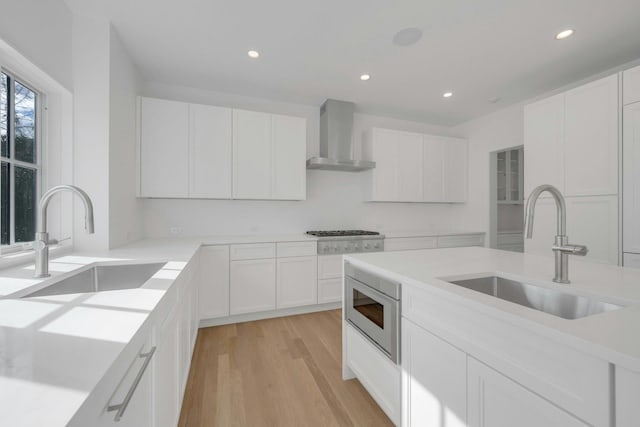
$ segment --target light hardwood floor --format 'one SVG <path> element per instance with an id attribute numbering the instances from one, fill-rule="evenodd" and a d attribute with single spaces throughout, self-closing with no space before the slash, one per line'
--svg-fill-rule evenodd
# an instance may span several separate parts
<path id="1" fill-rule="evenodd" d="M 393 426 L 391 422 L 357 380 L 342 381 L 341 373 L 341 310 L 335 310 L 308 314 L 200 329 L 198 335 L 179 423 L 180 426 L 368 426 Z"/>

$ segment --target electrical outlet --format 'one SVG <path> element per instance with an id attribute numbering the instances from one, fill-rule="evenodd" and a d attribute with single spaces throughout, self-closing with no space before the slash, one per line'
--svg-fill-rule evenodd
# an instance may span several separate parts
<path id="1" fill-rule="evenodd" d="M 171 227 L 169 230 L 171 235 L 178 235 L 182 233 L 182 229 L 179 227 Z"/>

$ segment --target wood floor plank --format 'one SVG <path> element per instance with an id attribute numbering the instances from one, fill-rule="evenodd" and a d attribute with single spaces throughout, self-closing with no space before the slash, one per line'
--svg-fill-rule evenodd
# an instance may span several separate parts
<path id="1" fill-rule="evenodd" d="M 357 380 L 342 381 L 341 310 L 333 310 L 315 313 L 200 329 L 198 335 L 179 423 L 180 427 L 211 426 L 305 426 L 314 427 L 337 426 L 392 426 L 393 424 Z"/>

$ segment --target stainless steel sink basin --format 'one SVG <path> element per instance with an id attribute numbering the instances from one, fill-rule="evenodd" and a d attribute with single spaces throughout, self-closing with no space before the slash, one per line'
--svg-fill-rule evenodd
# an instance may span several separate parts
<path id="1" fill-rule="evenodd" d="M 588 297 L 576 295 L 504 278 L 496 275 L 472 279 L 449 281 L 450 283 L 527 307 L 566 319 L 576 319 L 621 308 L 621 306 L 601 301 Z"/>
<path id="2" fill-rule="evenodd" d="M 128 289 L 137 288 L 141 286 L 166 264 L 164 263 L 144 263 L 140 264 L 97 265 L 67 277 L 39 290 L 23 296 L 21 298 L 69 294 L 76 293 L 84 293 Z"/>

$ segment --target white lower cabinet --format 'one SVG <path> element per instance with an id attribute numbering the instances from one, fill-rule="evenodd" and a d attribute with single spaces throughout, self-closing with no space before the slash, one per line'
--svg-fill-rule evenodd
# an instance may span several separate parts
<path id="1" fill-rule="evenodd" d="M 467 380 L 467 354 L 407 320 L 403 319 L 402 330 L 402 360 L 403 418 L 402 427 L 417 426 L 460 427 L 466 426 L 467 414 L 467 398 L 466 394 Z"/>
<path id="2" fill-rule="evenodd" d="M 151 366 L 154 358 L 153 348 L 149 339 L 136 353 L 124 376 L 120 379 L 116 389 L 107 402 L 101 409 L 100 416 L 94 420 L 85 419 L 76 425 L 102 427 L 112 426 L 129 427 L 153 427 L 153 398 Z M 142 375 L 137 383 L 136 377 L 140 374 Z M 129 399 L 126 395 L 133 391 Z M 121 405 L 125 408 L 120 409 Z"/>
<path id="3" fill-rule="evenodd" d="M 276 289 L 277 293 L 276 304 L 277 309 L 308 305 L 317 303 L 317 256 L 308 256 L 306 257 L 299 257 L 277 258 L 277 280 Z"/>
<path id="4" fill-rule="evenodd" d="M 337 302 L 342 301 L 342 278 L 332 279 L 328 279 L 318 280 L 318 304 Z"/>
<path id="5" fill-rule="evenodd" d="M 272 310 L 276 309 L 276 259 L 267 259 L 245 260 L 231 261 L 230 266 L 230 315 Z"/>
<path id="6" fill-rule="evenodd" d="M 640 395 L 640 372 L 635 372 L 616 366 L 615 371 L 615 390 L 616 412 L 616 427 L 632 427 L 638 425 L 640 418 L 640 409 L 638 403 L 638 398 Z"/>
<path id="7" fill-rule="evenodd" d="M 393 362 L 351 325 L 347 324 L 344 328 L 346 335 L 346 363 L 356 376 L 360 382 L 395 425 L 399 425 L 401 417 L 401 376 L 399 366 Z"/>
<path id="8" fill-rule="evenodd" d="M 175 427 L 178 421 L 179 413 L 179 379 L 178 316 L 178 307 L 175 306 L 159 328 L 157 332 L 157 347 L 153 372 L 154 404 L 154 426 L 159 427 Z"/>
<path id="9" fill-rule="evenodd" d="M 199 305 L 199 315 L 201 319 L 210 319 L 227 316 L 229 315 L 229 246 L 203 246 L 200 250 L 200 268 L 199 291 L 198 303 Z"/>
<path id="10" fill-rule="evenodd" d="M 473 427 L 542 427 L 586 427 L 587 425 L 558 407 L 484 364 L 468 356 L 467 368 L 468 372 L 468 426 Z"/>
<path id="11" fill-rule="evenodd" d="M 342 275 L 342 255 L 319 255 L 318 258 L 318 279 L 325 279 L 340 278 Z"/>

